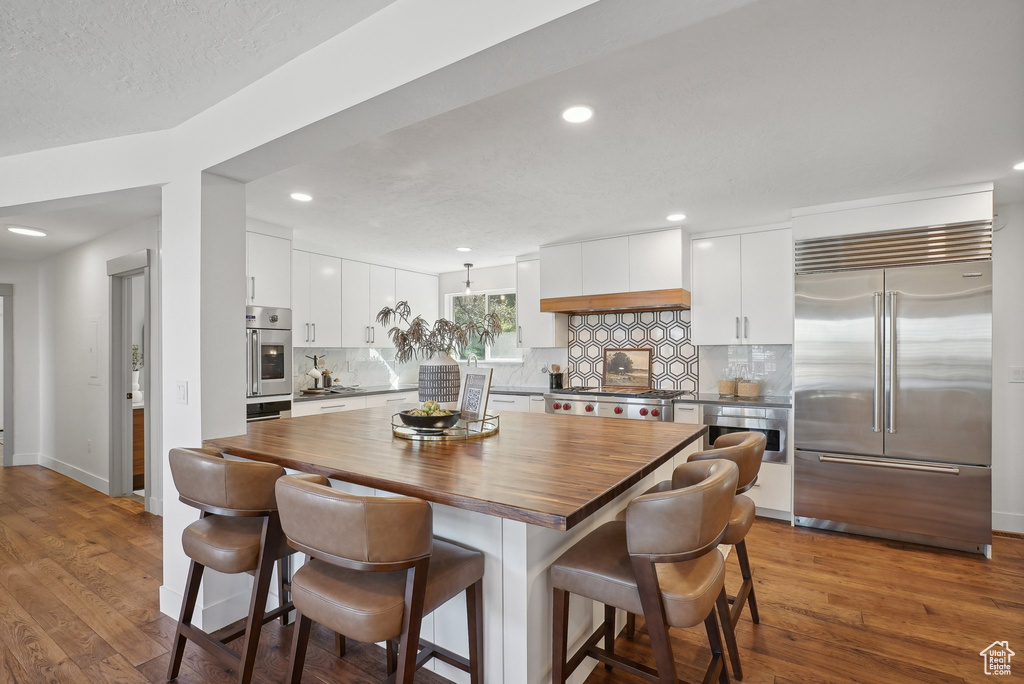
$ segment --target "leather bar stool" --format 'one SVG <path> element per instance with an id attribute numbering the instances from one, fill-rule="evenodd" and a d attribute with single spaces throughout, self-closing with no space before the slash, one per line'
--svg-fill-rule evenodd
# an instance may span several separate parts
<path id="1" fill-rule="evenodd" d="M 727 528 L 739 470 L 731 461 L 719 460 L 682 464 L 675 469 L 672 480 L 673 489 L 642 495 L 629 503 L 624 521 L 613 521 L 600 526 L 564 553 L 551 567 L 553 590 L 553 684 L 563 684 L 587 655 L 653 682 L 676 684 L 676 668 L 669 636 L 669 627 L 687 628 L 704 623 L 712 656 L 703 681 L 729 683 L 715 608 L 727 610 L 724 582 L 724 560 L 717 548 Z M 645 615 L 657 670 L 614 654 L 616 608 Z M 605 604 L 605 620 L 577 653 L 567 660 L 569 594 L 586 597 Z M 603 638 L 604 648 L 596 646 Z"/>
<path id="2" fill-rule="evenodd" d="M 368 497 L 352 495 L 288 475 L 277 482 L 276 488 L 283 529 L 290 545 L 311 557 L 292 577 L 292 596 L 298 616 L 293 640 L 290 682 L 300 683 L 312 621 L 319 623 L 339 634 L 363 643 L 389 642 L 388 681 L 411 683 L 417 669 L 434 657 L 469 672 L 472 684 L 481 684 L 483 677 L 483 634 L 482 585 L 484 554 L 432 536 L 432 508 L 423 500 L 404 497 Z M 469 645 L 469 659 L 419 639 L 422 617 L 461 593 L 466 592 Z M 398 638 L 397 663 L 389 645 Z"/>
<path id="3" fill-rule="evenodd" d="M 696 462 L 709 459 L 727 459 L 737 464 L 739 472 L 736 494 L 727 530 L 722 543 L 735 547 L 742 578 L 742 584 L 736 596 L 729 599 L 732 607 L 729 617 L 733 629 L 738 622 L 744 606 L 748 604 L 752 623 L 760 623 L 745 538 L 755 519 L 756 507 L 753 500 L 743 494 L 755 485 L 759 473 L 766 444 L 766 435 L 756 432 L 737 432 L 723 435 L 716 439 L 713 449 L 691 454 L 687 462 Z"/>
<path id="4" fill-rule="evenodd" d="M 185 552 L 191 560 L 168 673 L 168 682 L 177 678 L 187 641 L 192 641 L 237 671 L 239 684 L 247 684 L 252 677 L 262 624 L 279 617 L 283 620 L 293 608 L 285 599 L 287 569 L 282 561 L 295 551 L 286 545 L 278 517 L 274 485 L 284 473 L 283 468 L 272 464 L 224 459 L 218 451 L 205 449 L 171 449 L 169 456 L 171 473 L 181 501 L 201 511 L 201 517 L 183 530 L 182 543 Z M 213 633 L 206 633 L 192 625 L 192 618 L 205 567 L 227 574 L 253 573 L 255 578 L 247 617 Z M 281 606 L 273 611 L 264 612 L 275 562 L 278 566 Z M 245 637 L 240 656 L 224 645 L 241 636 Z"/>

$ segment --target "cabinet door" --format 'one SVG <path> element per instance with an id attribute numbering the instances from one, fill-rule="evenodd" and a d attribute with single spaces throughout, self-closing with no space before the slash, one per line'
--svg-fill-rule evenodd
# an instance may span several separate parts
<path id="1" fill-rule="evenodd" d="M 292 252 L 292 266 L 291 271 L 292 307 L 293 347 L 298 348 L 311 346 L 311 336 L 310 299 L 310 253 L 296 250 Z"/>
<path id="2" fill-rule="evenodd" d="M 629 263 L 630 237 L 619 237 L 590 241 L 582 243 L 582 294 L 586 295 L 628 292 L 630 283 Z"/>
<path id="3" fill-rule="evenodd" d="M 681 228 L 663 231 L 633 235 L 629 236 L 628 262 L 629 266 L 629 292 L 682 288 L 683 283 L 682 262 L 682 233 Z"/>
<path id="4" fill-rule="evenodd" d="M 741 323 L 740 236 L 736 235 L 693 240 L 691 252 L 692 269 L 691 314 L 691 340 L 694 345 L 725 345 L 741 343 Z"/>
<path id="5" fill-rule="evenodd" d="M 758 514 L 762 514 L 761 509 L 770 509 L 774 511 L 788 512 L 792 511 L 792 464 L 762 463 L 756 483 L 746 494 L 753 500 L 758 510 Z"/>
<path id="6" fill-rule="evenodd" d="M 287 308 L 291 307 L 291 242 L 287 239 L 255 233 L 247 232 L 246 238 L 247 252 L 248 297 L 247 304 L 257 306 Z"/>
<path id="7" fill-rule="evenodd" d="M 369 346 L 370 292 L 370 264 L 342 259 L 342 302 L 341 306 L 342 324 L 342 348 L 360 348 Z"/>
<path id="8" fill-rule="evenodd" d="M 563 314 L 544 313 L 540 312 L 541 261 L 537 259 L 517 262 L 517 296 L 516 300 L 517 320 L 517 346 L 521 348 L 537 348 L 566 346 L 568 342 L 568 317 Z"/>
<path id="9" fill-rule="evenodd" d="M 545 413 L 546 403 L 543 396 L 536 395 L 532 395 L 528 398 L 530 399 L 529 410 L 530 413 Z"/>
<path id="10" fill-rule="evenodd" d="M 411 311 L 411 318 L 419 316 L 425 319 L 428 324 L 432 325 L 438 318 L 439 299 L 438 295 L 439 285 L 437 276 L 401 270 L 397 270 L 395 277 L 395 301 L 408 301 Z"/>
<path id="11" fill-rule="evenodd" d="M 369 272 L 369 318 L 367 325 L 371 327 L 370 334 L 370 347 L 379 348 L 388 348 L 393 345 L 386 335 L 388 329 L 376 322 L 376 315 L 383 307 L 394 307 L 396 303 L 396 269 L 375 265 L 370 265 Z"/>
<path id="12" fill-rule="evenodd" d="M 487 409 L 488 414 L 497 414 L 515 412 L 530 412 L 530 397 L 527 395 L 503 395 L 491 395 L 488 400 Z"/>
<path id="13" fill-rule="evenodd" d="M 582 254 L 582 243 L 574 243 L 540 248 L 540 298 L 552 298 L 578 296 L 583 295 Z"/>
<path id="14" fill-rule="evenodd" d="M 310 268 L 309 300 L 311 329 L 311 345 L 315 347 L 341 347 L 341 259 L 318 254 L 310 254 Z"/>
<path id="15" fill-rule="evenodd" d="M 788 229 L 741 235 L 742 344 L 793 344 L 793 334 L 794 278 L 792 232 Z"/>

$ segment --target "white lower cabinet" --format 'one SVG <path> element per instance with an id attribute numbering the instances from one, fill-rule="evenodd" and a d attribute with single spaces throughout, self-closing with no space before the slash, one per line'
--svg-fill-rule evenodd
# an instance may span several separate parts
<path id="1" fill-rule="evenodd" d="M 500 395 L 491 395 L 488 400 L 487 411 L 490 414 L 497 414 L 513 412 L 531 412 L 531 404 L 529 395 L 512 395 L 502 394 Z"/>
<path id="2" fill-rule="evenodd" d="M 370 408 L 386 406 L 399 406 L 403 404 L 414 403 L 418 402 L 418 391 L 410 391 L 399 393 L 391 393 L 371 395 L 365 397 L 365 407 Z"/>
<path id="3" fill-rule="evenodd" d="M 341 397 L 311 401 L 293 402 L 291 416 L 296 417 L 325 414 L 367 408 L 366 397 L 360 396 L 358 397 Z"/>
<path id="4" fill-rule="evenodd" d="M 785 519 L 789 519 L 789 514 L 792 509 L 792 463 L 770 463 L 764 462 L 761 466 L 757 480 L 752 488 L 746 492 L 756 505 L 758 514 Z"/>
<path id="5" fill-rule="evenodd" d="M 530 395 L 529 400 L 529 413 L 545 413 L 545 409 L 546 403 L 543 395 Z"/>
<path id="6" fill-rule="evenodd" d="M 698 404 L 680 404 L 678 403 L 673 405 L 673 422 L 680 424 L 702 425 L 702 417 L 701 406 Z M 701 450 L 703 441 L 703 436 L 686 447 L 673 458 L 673 467 L 677 466 L 687 461 L 689 455 Z"/>

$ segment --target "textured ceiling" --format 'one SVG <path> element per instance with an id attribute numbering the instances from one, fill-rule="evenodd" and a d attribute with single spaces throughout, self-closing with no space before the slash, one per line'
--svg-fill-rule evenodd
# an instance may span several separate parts
<path id="1" fill-rule="evenodd" d="M 0 156 L 147 131 L 173 127 L 379 10 L 394 0 L 305 0 L 301 2 L 270 0 L 2 0 L 0 8 Z"/>
<path id="2" fill-rule="evenodd" d="M 106 234 L 160 214 L 161 208 L 161 188 L 153 186 L 48 203 L 38 207 L 25 208 L 23 213 L 13 213 L 19 209 L 4 209 L 0 214 L 0 259 L 25 260 L 36 260 L 48 257 Z M 47 232 L 47 237 L 41 238 L 12 234 L 6 228 L 13 225 L 35 228 Z"/>
<path id="3" fill-rule="evenodd" d="M 334 246 L 355 257 L 438 272 L 456 270 L 466 258 L 479 265 L 500 263 L 554 241 L 657 228 L 669 212 L 684 211 L 691 230 L 710 230 L 785 221 L 795 207 L 1004 178 L 996 188 L 1024 200 L 1024 174 L 1009 169 L 1024 158 L 1024 3 L 1017 0 L 775 0 L 758 2 L 669 35 L 450 112 L 383 137 L 248 184 L 250 216 L 294 228 L 297 240 Z M 597 111 L 591 123 L 573 127 L 558 118 L 562 107 L 576 103 L 589 103 Z M 302 205 L 287 198 L 296 189 L 311 193 L 316 200 Z M 455 245 L 473 247 L 470 256 L 454 252 Z"/>

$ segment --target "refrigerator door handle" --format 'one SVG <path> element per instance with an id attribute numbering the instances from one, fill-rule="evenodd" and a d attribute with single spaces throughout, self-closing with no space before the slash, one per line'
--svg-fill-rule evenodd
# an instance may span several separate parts
<path id="1" fill-rule="evenodd" d="M 878 291 L 873 294 L 874 302 L 874 334 L 875 340 L 874 355 L 875 373 L 873 393 L 873 401 L 874 405 L 872 431 L 879 434 L 882 430 L 882 425 L 884 418 L 884 403 L 882 387 L 884 382 L 884 360 L 882 306 L 882 292 Z"/>
<path id="2" fill-rule="evenodd" d="M 889 323 L 889 370 L 888 387 L 889 405 L 887 433 L 892 434 L 897 433 L 896 420 L 896 389 L 897 371 L 896 367 L 897 361 L 897 338 L 896 334 L 897 326 L 896 310 L 897 296 L 897 291 L 888 291 L 889 303 L 888 307 Z"/>
<path id="3" fill-rule="evenodd" d="M 821 454 L 818 458 L 820 462 L 885 468 L 940 473 L 954 475 L 960 475 L 960 468 L 956 466 L 948 466 L 932 465 L 886 460 L 862 459 Z"/>

